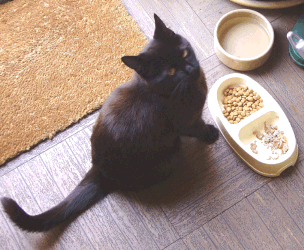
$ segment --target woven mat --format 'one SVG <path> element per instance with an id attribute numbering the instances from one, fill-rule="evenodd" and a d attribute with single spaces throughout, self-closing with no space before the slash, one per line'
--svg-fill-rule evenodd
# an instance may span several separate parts
<path id="1" fill-rule="evenodd" d="M 132 71 L 123 64 L 120 59 L 124 54 L 133 55 L 141 51 L 146 42 L 146 38 L 121 3 L 117 0 L 16 0 L 0 5 L 0 150 L 0 165 L 46 138 L 52 138 L 58 131 L 63 130 L 100 106 L 113 89 L 130 79 Z"/>

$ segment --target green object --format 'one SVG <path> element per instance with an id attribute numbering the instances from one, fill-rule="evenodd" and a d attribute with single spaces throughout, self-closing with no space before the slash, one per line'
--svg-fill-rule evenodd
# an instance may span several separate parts
<path id="1" fill-rule="evenodd" d="M 292 31 L 303 39 L 304 39 L 304 14 L 302 14 L 294 26 Z M 304 66 L 304 60 L 294 48 L 289 44 L 289 53 L 291 57 L 298 65 L 303 66 Z M 297 42 L 297 41 L 298 40 L 294 41 Z"/>

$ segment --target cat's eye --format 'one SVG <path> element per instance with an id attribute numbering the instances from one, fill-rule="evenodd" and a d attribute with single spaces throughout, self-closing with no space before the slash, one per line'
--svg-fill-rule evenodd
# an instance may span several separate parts
<path id="1" fill-rule="evenodd" d="M 182 56 L 184 58 L 188 55 L 188 51 L 186 50 L 184 50 Z"/>
<path id="2" fill-rule="evenodd" d="M 174 69 L 176 68 L 172 68 L 166 73 L 171 76 L 174 75 L 176 70 Z"/>

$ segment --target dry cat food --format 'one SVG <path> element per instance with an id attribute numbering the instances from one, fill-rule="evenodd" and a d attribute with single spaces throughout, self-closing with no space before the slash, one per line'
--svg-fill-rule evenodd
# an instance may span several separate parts
<path id="1" fill-rule="evenodd" d="M 222 111 L 224 115 L 231 124 L 236 124 L 245 118 L 249 116 L 264 106 L 262 98 L 254 91 L 246 86 L 241 86 L 235 87 L 229 86 L 224 92 L 224 101 L 223 99 L 224 110 Z"/>
<path id="2" fill-rule="evenodd" d="M 270 154 L 267 159 L 268 160 L 272 160 L 270 159 L 276 160 L 278 159 L 280 155 L 286 154 L 286 153 L 289 149 L 287 138 L 284 134 L 284 132 L 279 130 L 277 126 L 271 124 L 267 126 L 265 121 L 264 124 L 264 128 L 265 132 L 264 133 L 258 132 L 260 131 L 255 131 L 254 134 L 261 143 L 261 146 L 265 146 L 261 150 L 264 151 L 266 146 L 266 149 L 270 150 Z M 250 149 L 251 149 L 253 153 L 258 154 L 258 147 L 257 142 L 255 139 L 250 145 Z"/>

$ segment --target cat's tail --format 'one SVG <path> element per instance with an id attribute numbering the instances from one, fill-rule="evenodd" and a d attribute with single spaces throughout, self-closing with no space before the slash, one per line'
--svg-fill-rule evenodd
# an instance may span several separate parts
<path id="1" fill-rule="evenodd" d="M 24 230 L 32 232 L 38 232 L 47 231 L 55 227 L 61 223 L 68 220 L 72 220 L 87 209 L 111 192 L 111 185 L 107 179 L 100 174 L 91 169 L 79 184 L 61 203 L 49 210 L 41 214 L 33 216 L 29 215 L 13 200 L 9 198 L 2 198 L 1 201 L 5 211 L 13 222 L 19 227 Z"/>

